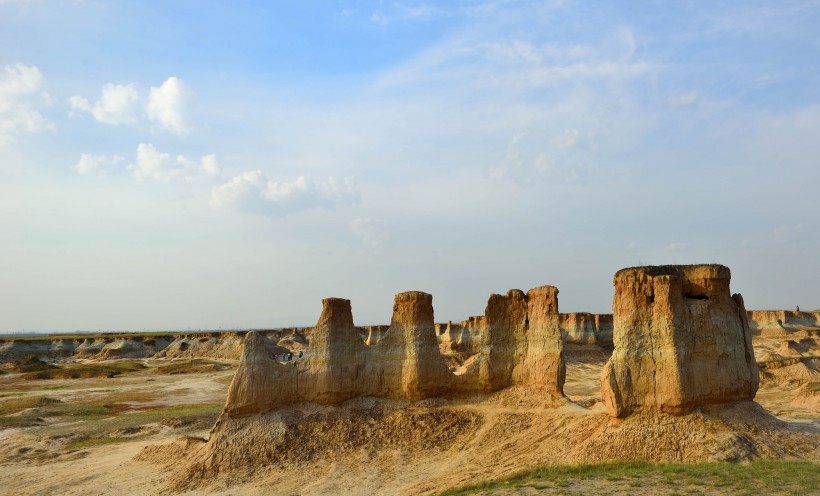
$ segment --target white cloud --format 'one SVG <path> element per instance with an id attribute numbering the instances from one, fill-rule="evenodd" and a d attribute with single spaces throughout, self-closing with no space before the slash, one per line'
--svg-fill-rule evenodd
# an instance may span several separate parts
<path id="1" fill-rule="evenodd" d="M 116 85 L 108 83 L 103 87 L 100 98 L 95 104 L 91 111 L 96 120 L 100 122 L 113 125 L 130 124 L 136 123 L 138 119 L 138 114 L 137 110 L 139 102 L 139 96 L 137 91 L 133 84 L 123 85 Z"/>
<path id="2" fill-rule="evenodd" d="M 100 176 L 104 175 L 103 167 L 115 165 L 123 161 L 123 157 L 116 155 L 109 156 L 101 155 L 94 155 L 87 153 L 83 153 L 74 168 L 77 173 L 81 175 Z"/>
<path id="3" fill-rule="evenodd" d="M 187 108 L 191 93 L 183 81 L 175 77 L 169 77 L 158 87 L 151 87 L 148 95 L 141 94 L 136 84 L 117 85 L 110 83 L 104 85 L 99 98 L 93 105 L 84 96 L 74 95 L 68 99 L 71 110 L 68 115 L 72 116 L 82 113 L 91 113 L 98 122 L 113 125 L 135 125 L 140 123 L 141 112 L 158 130 L 166 131 L 179 135 L 187 134 L 190 130 L 186 120 Z"/>
<path id="4" fill-rule="evenodd" d="M 47 93 L 41 90 L 44 78 L 38 67 L 19 64 L 12 66 L 5 66 L 3 72 L 0 76 L 0 146 L 13 142 L 17 133 L 21 131 L 38 132 L 54 129 L 54 125 L 42 116 L 37 108 L 49 105 L 50 99 Z"/>
<path id="5" fill-rule="evenodd" d="M 532 43 L 519 40 L 502 43 L 487 43 L 481 47 L 485 50 L 488 59 L 495 60 L 506 63 L 522 62 L 531 63 L 539 63 L 543 60 L 544 53 Z"/>
<path id="6" fill-rule="evenodd" d="M 550 156 L 543 152 L 537 155 L 534 161 L 533 165 L 535 169 L 539 172 L 543 173 L 547 173 L 552 170 L 555 165 L 554 160 Z"/>
<path id="7" fill-rule="evenodd" d="M 544 129 L 537 132 L 524 131 L 514 134 L 509 142 L 502 162 L 489 171 L 489 177 L 497 181 L 510 180 L 523 184 L 532 184 L 536 181 L 546 180 L 552 183 L 570 184 L 585 180 L 589 175 L 589 168 L 585 156 L 595 149 L 594 133 L 583 133 L 574 128 L 567 128 L 553 139 L 551 149 L 545 150 Z"/>
<path id="8" fill-rule="evenodd" d="M 381 25 L 383 26 L 387 24 L 389 20 L 388 17 L 379 12 L 375 12 L 371 15 L 370 19 L 371 21 Z"/>
<path id="9" fill-rule="evenodd" d="M 187 134 L 190 130 L 185 118 L 190 92 L 186 85 L 179 78 L 169 77 L 160 87 L 151 87 L 146 110 L 147 117 L 162 129 L 180 135 Z"/>
<path id="10" fill-rule="evenodd" d="M 382 220 L 369 218 L 358 218 L 350 221 L 349 228 L 351 232 L 358 237 L 363 244 L 378 251 L 386 240 L 389 238 L 389 233 L 386 227 L 386 223 Z"/>
<path id="11" fill-rule="evenodd" d="M 98 122 L 113 125 L 131 125 L 138 122 L 138 109 L 140 102 L 139 94 L 134 84 L 122 85 L 116 85 L 109 83 L 102 88 L 100 97 L 93 106 L 89 102 L 86 98 L 79 95 L 75 95 L 69 98 L 69 104 L 71 108 L 70 116 L 75 115 L 74 111 L 91 113 Z"/>
<path id="12" fill-rule="evenodd" d="M 397 2 L 392 4 L 387 5 L 380 3 L 379 10 L 373 12 L 370 16 L 370 21 L 384 26 L 394 21 L 401 22 L 422 22 L 431 21 L 443 18 L 450 17 L 451 13 L 432 4 L 416 2 L 412 3 L 405 3 Z M 343 11 L 343 13 L 348 12 L 352 13 L 354 11 Z"/>
<path id="13" fill-rule="evenodd" d="M 554 140 L 554 146 L 560 150 L 564 150 L 570 148 L 575 147 L 579 141 L 580 133 L 577 129 L 565 129 L 563 133 Z"/>
<path id="14" fill-rule="evenodd" d="M 234 177 L 222 185 L 212 188 L 210 203 L 212 208 L 236 207 L 243 210 L 254 211 L 271 215 L 276 215 L 319 207 L 332 209 L 339 205 L 350 204 L 358 201 L 360 196 L 353 177 L 346 177 L 340 180 L 330 177 L 323 181 L 315 181 L 305 176 L 300 176 L 292 181 L 278 182 L 267 179 L 260 170 L 246 172 Z"/>
<path id="15" fill-rule="evenodd" d="M 132 171 L 133 176 L 139 180 L 150 180 L 162 182 L 167 182 L 173 179 L 183 179 L 189 181 L 202 176 L 216 176 L 219 171 L 218 162 L 214 154 L 204 156 L 197 162 L 180 155 L 173 157 L 169 154 L 160 152 L 153 145 L 141 143 L 137 148 L 136 160 L 134 164 L 129 165 L 128 169 Z"/>
<path id="16" fill-rule="evenodd" d="M 92 107 L 87 99 L 78 95 L 75 95 L 69 98 L 69 104 L 72 110 L 76 110 L 82 112 L 91 112 Z M 76 114 L 74 112 L 70 112 L 69 116 L 73 116 Z"/>
<path id="17" fill-rule="evenodd" d="M 689 92 L 677 95 L 668 99 L 667 102 L 670 106 L 677 107 L 688 106 L 694 104 L 697 100 L 699 94 L 695 91 L 691 91 Z"/>

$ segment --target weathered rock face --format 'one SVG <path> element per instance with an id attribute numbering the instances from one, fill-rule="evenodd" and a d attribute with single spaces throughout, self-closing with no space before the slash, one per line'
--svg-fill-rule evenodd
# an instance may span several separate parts
<path id="1" fill-rule="evenodd" d="M 610 348 L 613 346 L 613 314 L 594 314 L 594 318 L 596 333 L 596 344 L 603 347 Z"/>
<path id="2" fill-rule="evenodd" d="M 323 310 L 318 322 L 311 332 L 311 342 L 306 354 L 306 360 L 282 364 L 271 359 L 259 333 L 252 332 L 247 335 L 244 351 L 239 369 L 229 390 L 226 412 L 230 415 L 242 415 L 270 410 L 284 405 L 307 401 L 325 404 L 337 404 L 356 396 L 372 396 L 417 399 L 451 392 L 453 379 L 439 351 L 433 321 L 432 296 L 421 292 L 409 292 L 396 295 L 391 325 L 377 343 L 371 346 L 365 344 L 353 322 L 350 300 L 331 298 L 323 300 Z"/>
<path id="3" fill-rule="evenodd" d="M 611 349 L 612 343 L 612 314 L 595 314 L 584 312 L 560 314 L 560 323 L 561 335 L 564 343 L 584 345 L 596 345 Z"/>
<path id="4" fill-rule="evenodd" d="M 281 406 L 293 403 L 298 386 L 295 367 L 281 364 L 272 359 L 265 342 L 265 337 L 257 332 L 248 332 L 245 337 L 243 351 L 238 369 L 234 376 L 228 391 L 226 402 L 225 413 L 231 416 L 236 416 L 252 414 L 268 411 Z"/>
<path id="5" fill-rule="evenodd" d="M 552 286 L 544 286 L 528 290 L 527 297 L 527 315 L 529 328 L 527 332 L 527 348 L 523 369 L 523 384 L 531 387 L 542 388 L 552 394 L 563 395 L 563 387 L 565 380 L 566 370 L 562 352 L 563 348 L 559 324 L 558 305 L 557 299 L 558 289 Z"/>
<path id="6" fill-rule="evenodd" d="M 562 395 L 565 372 L 562 350 L 563 346 L 560 331 L 557 299 L 558 289 L 552 286 L 542 286 L 531 290 L 525 295 L 521 290 L 510 290 L 504 295 L 492 294 L 488 301 L 484 318 L 471 318 L 471 322 L 480 329 L 480 354 L 478 364 L 478 389 L 487 393 L 513 385 L 530 387 L 552 395 Z"/>
<path id="7" fill-rule="evenodd" d="M 462 330 L 460 336 L 457 341 L 457 351 L 462 353 L 473 354 L 480 352 L 481 337 L 486 331 L 486 316 L 473 316 L 461 322 L 461 326 Z"/>
<path id="8" fill-rule="evenodd" d="M 682 412 L 699 405 L 751 400 L 757 391 L 759 376 L 742 296 L 729 294 L 730 270 L 720 265 L 635 267 L 621 270 L 614 276 L 615 294 L 613 302 L 614 326 L 614 350 L 601 375 L 602 398 L 611 416 L 622 417 L 636 410 L 647 409 L 675 413 Z"/>
<path id="9" fill-rule="evenodd" d="M 187 334 L 176 336 L 173 341 L 157 353 L 153 358 L 195 358 L 202 357 L 237 360 L 242 356 L 244 332 L 224 332 L 222 333 L 201 333 Z"/>
<path id="10" fill-rule="evenodd" d="M 576 344 L 596 344 L 596 337 L 595 320 L 593 314 L 589 313 L 570 313 L 568 314 L 561 314 L 560 321 L 561 334 L 565 342 Z"/>
<path id="11" fill-rule="evenodd" d="M 375 326 L 370 326 L 360 327 L 360 335 L 364 335 L 363 339 L 368 346 L 373 346 L 379 343 L 381 339 L 386 332 L 389 326 L 383 325 L 377 325 Z"/>
<path id="12" fill-rule="evenodd" d="M 305 372 L 300 379 L 299 392 L 300 399 L 328 404 L 334 404 L 358 395 L 358 376 L 363 373 L 365 346 L 353 321 L 350 300 L 338 298 L 327 298 L 322 301 L 323 309 L 317 325 L 313 328 L 311 344 Z"/>
<path id="13" fill-rule="evenodd" d="M 465 393 L 496 391 L 512 385 L 528 386 L 550 396 L 563 394 L 564 369 L 557 308 L 557 288 L 546 286 L 532 290 L 526 295 L 518 290 L 511 290 L 506 296 L 492 295 L 487 305 L 486 316 L 476 321 L 481 332 L 481 354 L 457 373 L 451 373 L 439 348 L 431 295 L 415 291 L 396 294 L 391 324 L 375 345 L 364 344 L 360 330 L 354 324 L 349 300 L 330 298 L 323 300 L 323 310 L 318 323 L 311 331 L 310 343 L 304 359 L 283 364 L 274 361 L 263 336 L 255 332 L 248 332 L 239 368 L 230 387 L 225 412 L 229 416 L 238 416 L 267 411 L 285 405 L 307 401 L 333 405 L 357 396 L 417 399 Z"/>
<path id="14" fill-rule="evenodd" d="M 379 385 L 388 387 L 382 394 L 389 396 L 393 395 L 414 399 L 435 396 L 448 392 L 452 386 L 451 375 L 440 353 L 434 323 L 432 296 L 424 292 L 412 291 L 396 295 L 390 327 L 379 344 L 379 356 L 388 358 L 384 368 L 386 377 L 390 375 L 387 371 L 401 371 L 396 376 L 400 377 L 400 383 Z M 372 363 L 379 363 L 375 356 Z"/>
<path id="15" fill-rule="evenodd" d="M 750 328 L 755 335 L 774 336 L 783 334 L 801 327 L 820 327 L 820 312 L 803 312 L 780 310 L 756 310 L 747 312 Z"/>
<path id="16" fill-rule="evenodd" d="M 515 366 L 523 363 L 523 357 L 526 351 L 527 311 L 527 300 L 523 292 L 519 290 L 509 290 L 506 295 L 493 294 L 489 298 L 485 312 L 487 327 L 485 333 L 481 336 L 479 378 L 483 390 L 492 391 L 506 387 L 513 383 L 513 373 Z M 518 369 L 515 379 L 517 383 L 523 383 L 523 369 Z"/>
<path id="17" fill-rule="evenodd" d="M 141 338 L 120 338 L 106 344 L 95 358 L 102 360 L 121 358 L 140 358 L 153 356 L 170 344 L 171 340 L 165 337 L 149 338 L 139 337 Z"/>

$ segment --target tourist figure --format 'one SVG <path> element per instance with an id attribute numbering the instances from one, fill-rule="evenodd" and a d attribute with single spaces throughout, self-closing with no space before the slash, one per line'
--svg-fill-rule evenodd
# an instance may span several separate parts
<path id="1" fill-rule="evenodd" d="M 798 312 L 799 314 L 800 310 L 799 305 L 797 305 L 796 308 L 796 312 Z"/>
<path id="2" fill-rule="evenodd" d="M 273 355 L 273 359 L 276 360 L 278 360 L 278 353 L 274 353 Z"/>
<path id="3" fill-rule="evenodd" d="M 299 353 L 298 357 L 301 358 L 303 357 L 303 351 L 300 350 Z"/>

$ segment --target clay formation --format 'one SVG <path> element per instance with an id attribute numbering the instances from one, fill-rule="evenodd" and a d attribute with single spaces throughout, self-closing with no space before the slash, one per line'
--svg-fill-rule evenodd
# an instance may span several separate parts
<path id="1" fill-rule="evenodd" d="M 729 293 L 730 269 L 721 265 L 691 265 L 626 268 L 616 273 L 614 278 L 615 292 L 613 303 L 614 323 L 614 352 L 602 371 L 601 382 L 602 398 L 611 416 L 622 417 L 641 409 L 680 413 L 700 405 L 727 403 L 754 398 L 760 382 L 742 296 Z"/>
<path id="2" fill-rule="evenodd" d="M 524 293 L 518 290 L 490 297 L 481 328 L 479 356 L 454 373 L 448 369 L 445 357 L 441 354 L 434 319 L 431 294 L 415 291 L 401 293 L 395 296 L 391 325 L 375 344 L 365 343 L 353 322 L 350 300 L 338 298 L 324 299 L 321 317 L 311 333 L 311 341 L 304 361 L 281 363 L 274 361 L 261 333 L 251 332 L 247 334 L 239 368 L 230 387 L 224 413 L 229 416 L 240 416 L 268 411 L 300 402 L 336 404 L 355 397 L 366 396 L 415 400 L 463 393 L 492 392 L 514 385 L 525 386 L 549 396 L 562 396 L 565 375 L 557 309 L 557 289 L 551 286 L 543 286 Z"/>

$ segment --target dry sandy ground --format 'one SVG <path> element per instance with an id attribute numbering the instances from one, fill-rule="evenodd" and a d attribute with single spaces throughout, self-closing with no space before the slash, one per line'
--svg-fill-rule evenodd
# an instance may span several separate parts
<path id="1" fill-rule="evenodd" d="M 70 494 L 155 494 L 169 491 L 168 481 L 179 476 L 179 467 L 134 459 L 145 447 L 171 443 L 183 436 L 208 437 L 210 423 L 195 422 L 178 428 L 172 420 L 176 412 L 168 410 L 167 419 L 152 418 L 134 434 L 118 435 L 117 442 L 70 447 L 71 434 L 92 423 L 97 427 L 154 409 L 176 405 L 212 405 L 223 403 L 233 370 L 191 374 L 163 375 L 143 373 L 111 379 L 84 379 L 23 382 L 13 376 L 0 376 L 0 402 L 31 396 L 46 396 L 65 402 L 117 402 L 118 409 L 112 418 L 46 420 L 36 427 L 0 429 L 0 494 L 31 495 Z M 485 421 L 464 449 L 445 451 L 436 456 L 419 457 L 401 449 L 379 451 L 359 451 L 343 462 L 307 465 L 298 480 L 289 480 L 288 475 L 273 468 L 256 472 L 253 477 L 227 476 L 185 494 L 291 494 L 358 493 L 360 488 L 380 488 L 379 493 L 387 494 L 394 492 L 379 481 L 392 480 L 402 493 L 422 493 L 485 478 L 488 474 L 476 469 L 470 458 L 485 450 L 498 468 L 492 476 L 524 468 L 520 463 L 538 464 L 537 439 L 520 439 L 511 444 L 517 452 L 504 456 L 505 426 L 522 418 L 520 410 L 502 404 L 458 405 L 452 407 L 462 409 L 465 415 L 478 408 Z M 568 359 L 566 393 L 570 399 L 589 409 L 568 403 L 551 413 L 550 429 L 572 428 L 581 416 L 600 417 L 602 410 L 599 399 L 599 374 L 605 360 L 604 354 L 581 354 Z M 764 381 L 756 399 L 762 406 L 782 419 L 812 424 L 820 430 L 820 413 L 816 407 L 793 405 L 792 398 L 797 385 L 788 381 Z M 625 481 L 573 481 L 573 493 L 649 494 L 659 492 L 649 484 L 641 487 L 629 486 Z M 754 343 L 760 354 L 776 350 L 783 339 L 771 339 Z M 533 486 L 515 494 L 535 493 L 552 489 Z M 498 446 L 482 446 L 492 439 Z M 210 422 L 215 415 L 200 417 Z"/>

